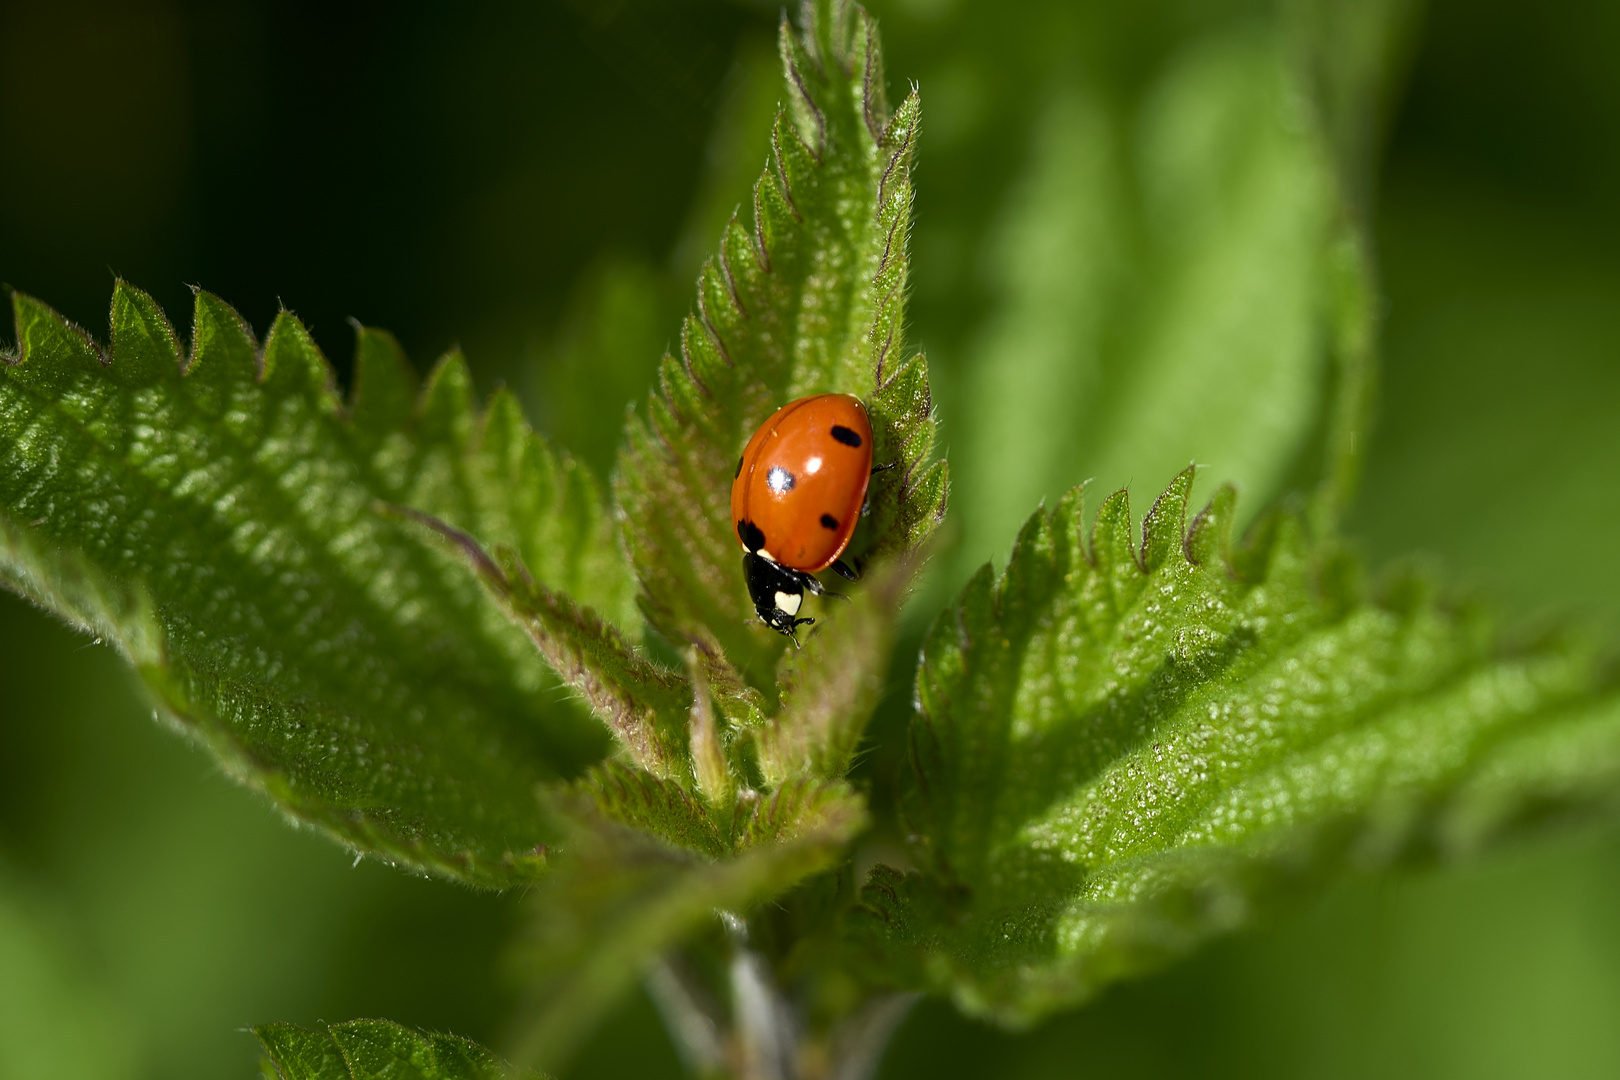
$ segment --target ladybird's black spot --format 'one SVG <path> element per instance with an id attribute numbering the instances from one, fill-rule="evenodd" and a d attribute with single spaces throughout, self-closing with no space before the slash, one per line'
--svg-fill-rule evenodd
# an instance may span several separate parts
<path id="1" fill-rule="evenodd" d="M 739 538 L 746 550 L 752 552 L 757 551 L 766 546 L 766 539 L 762 531 L 752 522 L 748 520 L 739 520 L 736 525 Z"/>
<path id="2" fill-rule="evenodd" d="M 781 466 L 772 466 L 767 474 L 767 483 L 772 492 L 779 495 L 792 490 L 796 484 L 796 478 L 793 473 Z"/>
<path id="3" fill-rule="evenodd" d="M 744 457 L 740 455 L 736 470 L 734 474 L 734 479 L 740 477 L 744 462 Z"/>
<path id="4" fill-rule="evenodd" d="M 820 524 L 824 527 L 830 530 L 836 530 L 839 524 L 836 518 L 830 514 L 823 514 L 820 518 Z"/>
<path id="5" fill-rule="evenodd" d="M 838 442 L 851 447 L 857 448 L 862 445 L 862 438 L 858 433 L 847 427 L 840 425 L 834 425 L 831 429 L 831 435 Z"/>

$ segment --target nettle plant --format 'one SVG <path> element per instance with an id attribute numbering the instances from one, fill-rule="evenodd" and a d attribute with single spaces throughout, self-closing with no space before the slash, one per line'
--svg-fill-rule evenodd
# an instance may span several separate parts
<path id="1" fill-rule="evenodd" d="M 298 320 L 284 312 L 261 342 L 219 298 L 198 292 L 188 345 L 146 293 L 118 284 L 106 348 L 34 299 L 14 294 L 17 345 L 0 374 L 0 563 L 8 586 L 123 652 L 163 717 L 288 813 L 359 853 L 475 887 L 532 892 L 532 929 L 514 952 L 528 994 L 507 1051 L 523 1066 L 558 1064 L 623 993 L 645 980 L 690 1067 L 703 1076 L 848 1078 L 868 1075 L 896 1022 L 919 994 L 949 995 L 965 1013 L 1021 1026 L 1171 960 L 1346 868 L 1466 853 L 1523 827 L 1613 807 L 1620 772 L 1620 702 L 1594 648 L 1568 635 L 1504 644 L 1482 611 L 1448 603 L 1421 573 L 1397 573 L 1372 586 L 1332 524 L 1352 470 L 1370 306 L 1352 242 L 1334 246 L 1342 375 L 1314 495 L 1261 515 L 1238 537 L 1231 488 L 1194 507 L 1189 467 L 1136 523 L 1124 491 L 1103 497 L 1088 522 L 1083 488 L 1032 514 L 1000 575 L 985 565 L 934 619 L 921 651 L 898 806 L 848 777 L 889 674 L 899 615 L 946 511 L 947 467 L 936 455 L 927 365 L 902 342 L 918 94 L 890 108 L 874 24 L 858 7 L 822 1 L 781 32 L 786 98 L 749 214 L 733 218 L 698 280 L 696 302 L 644 408 L 629 421 L 610 489 L 530 429 L 510 392 L 477 407 L 464 359 L 447 355 L 421 385 L 390 336 L 361 328 L 349 399 Z M 753 618 L 727 502 L 740 450 L 763 419 L 788 400 L 829 391 L 859 396 L 872 422 L 878 472 L 849 552 L 869 568 L 846 605 L 820 601 L 800 649 Z M 367 1019 L 310 1030 L 275 1023 L 257 1029 L 269 1075 L 291 1078 L 496 1077 L 510 1068 L 466 1041 Z"/>

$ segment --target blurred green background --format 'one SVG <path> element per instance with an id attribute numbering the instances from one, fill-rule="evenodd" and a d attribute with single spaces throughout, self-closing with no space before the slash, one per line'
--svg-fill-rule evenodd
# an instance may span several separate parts
<path id="1" fill-rule="evenodd" d="M 184 328 L 191 283 L 221 293 L 262 330 L 281 303 L 304 317 L 341 373 L 349 362 L 349 317 L 393 329 L 420 365 L 460 342 L 486 387 L 501 379 L 521 389 L 537 421 L 601 470 L 611 462 L 619 417 L 675 334 L 697 263 L 760 166 L 775 92 L 772 6 L 702 0 L 446 5 L 7 0 L 0 5 L 0 276 L 99 333 L 115 273 L 153 291 Z M 1382 383 L 1366 474 L 1348 528 L 1374 562 L 1423 551 L 1526 627 L 1564 616 L 1619 631 L 1620 288 L 1620 6 L 1598 0 L 1438 0 L 1420 12 L 1389 2 L 1381 76 L 1337 134 L 1344 175 L 1371 227 L 1381 281 Z M 1249 181 L 1310 170 L 1287 141 L 1245 140 L 1228 188 L 1155 194 L 1155 161 L 1176 162 L 1175 117 L 1292 107 L 1267 84 L 1223 76 L 1284 40 L 1269 3 L 1072 3 L 894 0 L 880 4 L 892 82 L 918 81 L 926 101 L 914 246 L 912 339 L 930 352 L 947 447 L 959 468 L 954 545 L 937 562 L 942 587 L 1004 547 L 1035 499 L 1090 476 L 1149 496 L 1194 452 L 1261 502 L 1284 482 L 1242 456 L 1301 454 L 1321 372 L 1291 363 L 1276 323 L 1228 326 L 1233 371 L 1293 406 L 1236 434 L 1212 426 L 1135 449 L 1099 443 L 1096 401 L 1130 401 L 1120 360 L 1172 364 L 1175 348 L 1138 344 L 1114 313 L 1129 308 L 1143 326 L 1188 295 L 1162 284 L 1191 257 L 1153 234 L 1155 207 L 1204 206 L 1221 222 L 1288 229 L 1330 212 L 1317 188 L 1286 205 Z M 252 1076 L 251 1022 L 381 1016 L 498 1043 L 514 996 L 498 968 L 521 898 L 485 896 L 352 859 L 222 778 L 207 758 L 155 724 L 114 656 L 9 597 L 0 597 L 0 1078 Z M 923 1005 L 900 1030 L 882 1075 L 1615 1076 L 1620 1065 L 1620 837 L 1595 831 L 1420 875 L 1355 879 L 1297 914 L 1015 1039 Z M 571 1076 L 679 1075 L 650 1004 L 636 998 L 597 1034 Z M 997 371 L 1025 374 L 1042 393 L 993 399 Z M 1031 437 L 1016 426 L 1044 396 L 1056 410 Z M 1323 47 L 1352 58 L 1371 46 L 1340 29 Z M 1274 270 L 1287 244 L 1255 255 Z"/>

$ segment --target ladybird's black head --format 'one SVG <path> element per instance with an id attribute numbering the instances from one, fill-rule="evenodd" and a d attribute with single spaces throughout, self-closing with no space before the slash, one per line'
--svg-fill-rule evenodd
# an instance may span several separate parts
<path id="1" fill-rule="evenodd" d="M 797 617 L 806 587 L 805 580 L 809 575 L 782 567 L 778 564 L 753 552 L 743 555 L 743 566 L 746 583 L 758 615 L 764 623 L 780 633 L 793 638 L 796 627 L 812 624 L 814 619 Z"/>

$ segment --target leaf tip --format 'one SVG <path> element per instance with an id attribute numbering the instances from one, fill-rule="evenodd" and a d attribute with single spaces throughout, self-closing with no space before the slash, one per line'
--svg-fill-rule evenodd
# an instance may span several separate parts
<path id="1" fill-rule="evenodd" d="M 261 385 L 303 389 L 314 393 L 324 400 L 333 411 L 340 411 L 341 403 L 337 398 L 335 372 L 304 324 L 292 311 L 283 306 L 272 323 L 261 351 L 258 379 Z"/>
<path id="2" fill-rule="evenodd" d="M 49 369 L 38 374 L 48 375 L 76 364 L 82 367 L 104 368 L 108 361 L 107 353 L 90 333 L 63 316 L 53 308 L 31 295 L 12 289 L 10 293 L 14 320 L 15 342 L 7 359 L 8 366 L 17 367 L 29 364 L 36 353 L 43 353 Z"/>
<path id="3" fill-rule="evenodd" d="M 1223 483 L 1205 506 L 1195 517 L 1188 528 L 1183 548 L 1187 561 L 1194 566 L 1209 565 L 1217 560 L 1229 565 L 1231 556 L 1231 532 L 1238 496 L 1235 486 L 1229 483 Z"/>
<path id="4" fill-rule="evenodd" d="M 1144 570 L 1150 573 L 1160 568 L 1176 553 L 1183 550 L 1186 533 L 1186 511 L 1197 467 L 1194 463 L 1176 476 L 1169 487 L 1159 495 L 1143 519 L 1142 530 L 1141 563 Z"/>
<path id="5" fill-rule="evenodd" d="M 181 375 L 186 366 L 177 335 L 167 315 L 150 294 L 119 277 L 115 283 L 110 305 L 109 318 L 110 333 L 109 366 L 129 381 L 148 382 Z"/>
<path id="6" fill-rule="evenodd" d="M 1128 489 L 1120 488 L 1109 495 L 1100 506 L 1092 526 L 1090 542 L 1088 546 L 1088 559 L 1094 566 L 1116 568 L 1127 562 L 1138 566 L 1131 534 L 1132 517 Z"/>

